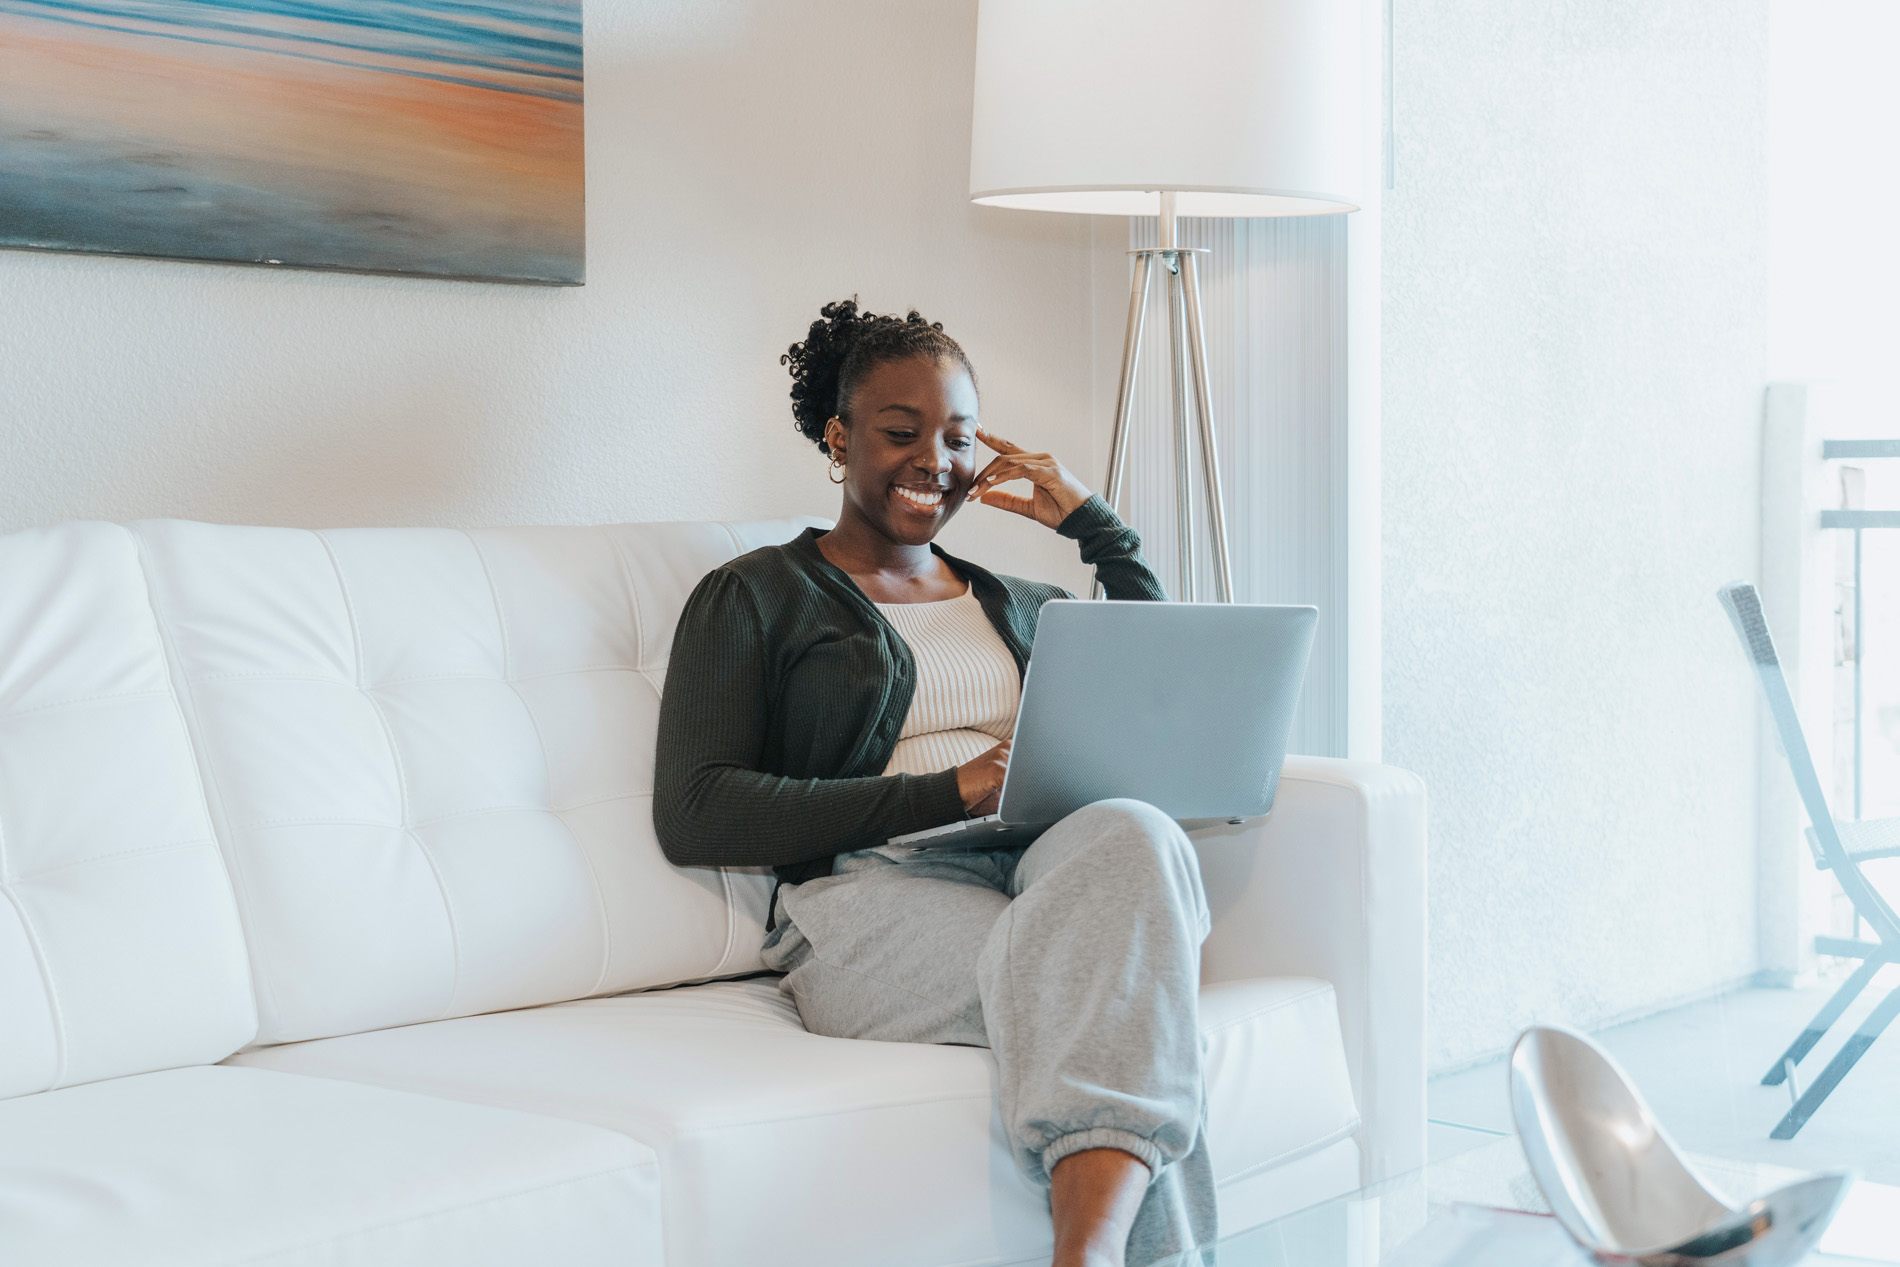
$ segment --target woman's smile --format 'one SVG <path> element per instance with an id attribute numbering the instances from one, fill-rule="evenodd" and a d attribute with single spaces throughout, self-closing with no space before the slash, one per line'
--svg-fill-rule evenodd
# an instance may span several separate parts
<path id="1" fill-rule="evenodd" d="M 892 484 L 892 491 L 897 502 L 909 512 L 933 518 L 940 514 L 947 490 L 941 484 Z"/>

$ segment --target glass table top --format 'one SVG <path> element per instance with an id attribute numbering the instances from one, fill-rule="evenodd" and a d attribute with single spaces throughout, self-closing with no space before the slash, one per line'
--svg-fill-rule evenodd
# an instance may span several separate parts
<path id="1" fill-rule="evenodd" d="M 1216 1261 L 1220 1267 L 1422 1267 L 1453 1261 L 1468 1267 L 1591 1267 L 1596 1260 L 1570 1242 L 1549 1219 L 1512 1218 L 1492 1211 L 1548 1212 L 1514 1137 L 1505 1137 L 1437 1161 L 1415 1171 L 1289 1215 L 1221 1240 Z M 1863 1267 L 1900 1263 L 1900 1189 L 1862 1181 L 1854 1186 L 1807 1267 Z M 1696 1157 L 1693 1162 L 1712 1186 L 1740 1202 L 1799 1177 L 1801 1173 L 1769 1165 Z M 1479 1248 L 1486 1239 L 1512 1245 L 1501 1257 L 1489 1257 Z M 1198 1267 L 1198 1258 L 1171 1260 L 1167 1267 Z M 1460 1236 L 1474 1236 L 1459 1253 Z"/>

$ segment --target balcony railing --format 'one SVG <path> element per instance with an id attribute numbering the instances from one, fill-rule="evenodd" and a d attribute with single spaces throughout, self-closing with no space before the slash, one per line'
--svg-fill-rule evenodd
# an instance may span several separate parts
<path id="1" fill-rule="evenodd" d="M 1863 788 L 1864 702 L 1863 671 L 1864 647 L 1863 532 L 1871 530 L 1900 529 L 1900 510 L 1873 510 L 1855 508 L 1822 510 L 1821 528 L 1852 531 L 1853 537 L 1852 587 L 1853 601 L 1853 675 L 1852 702 L 1853 762 L 1852 766 L 1853 818 L 1863 818 Z M 1822 457 L 1826 461 L 1864 459 L 1900 459 L 1900 439 L 1824 440 Z"/>

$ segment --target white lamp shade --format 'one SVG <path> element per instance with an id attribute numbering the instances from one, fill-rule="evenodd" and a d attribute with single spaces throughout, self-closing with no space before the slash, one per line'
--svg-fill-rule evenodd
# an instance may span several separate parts
<path id="1" fill-rule="evenodd" d="M 1362 65 L 1359 0 L 980 0 L 978 23 L 970 189 L 976 203 L 1024 209 L 1118 215 L 1156 215 L 1159 190 L 1177 191 L 1176 211 L 1181 216 L 1263 216 L 1321 214 L 1356 210 L 1361 173 Z"/>

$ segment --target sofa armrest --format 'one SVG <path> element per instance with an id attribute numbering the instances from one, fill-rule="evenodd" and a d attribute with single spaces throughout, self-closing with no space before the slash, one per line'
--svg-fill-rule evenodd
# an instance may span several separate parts
<path id="1" fill-rule="evenodd" d="M 1359 1142 L 1364 1183 L 1413 1169 L 1425 1162 L 1425 793 L 1422 781 L 1410 772 L 1366 762 L 1288 756 L 1273 811 L 1265 818 L 1193 831 L 1214 925 L 1203 951 L 1202 979 L 1207 983 L 1253 977 L 1299 975 L 1328 979 L 1335 988 L 1352 1086 L 1361 1119 Z"/>

